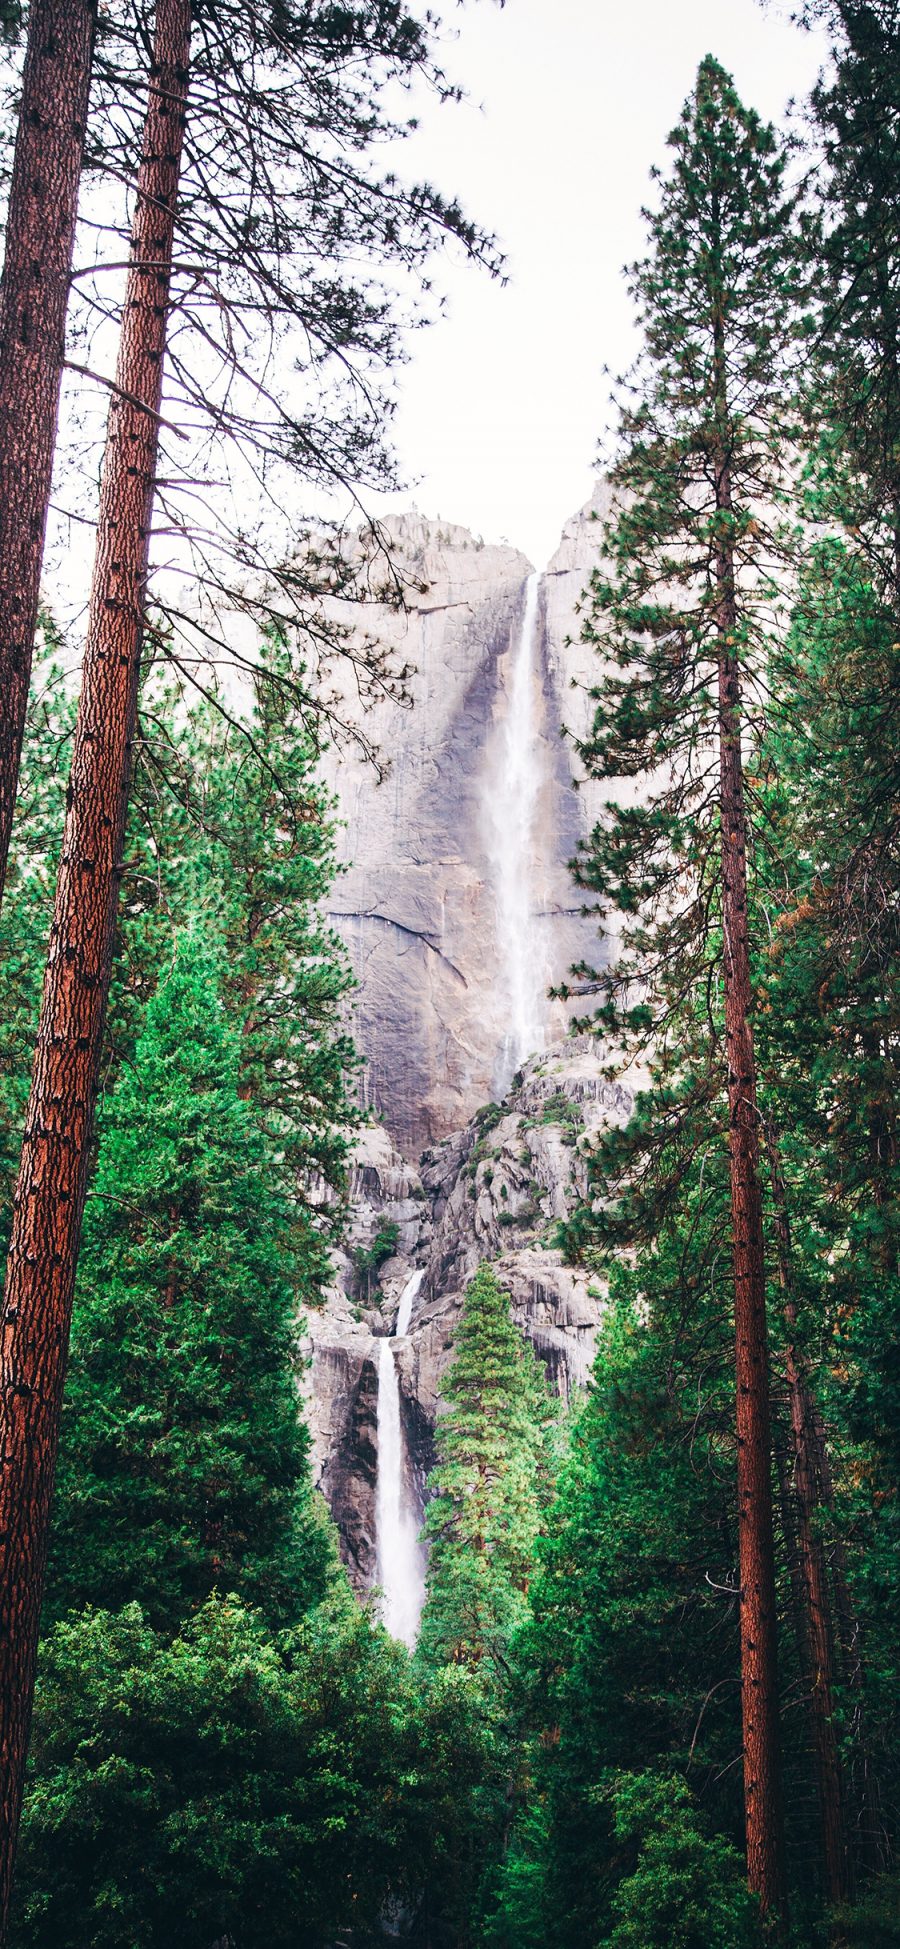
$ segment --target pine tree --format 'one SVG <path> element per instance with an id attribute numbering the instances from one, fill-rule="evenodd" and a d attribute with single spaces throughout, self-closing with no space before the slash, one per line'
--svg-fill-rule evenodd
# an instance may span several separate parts
<path id="1" fill-rule="evenodd" d="M 534 1354 L 511 1319 L 508 1298 L 490 1267 L 483 1264 L 467 1289 L 454 1338 L 453 1360 L 443 1378 L 436 1434 L 437 1464 L 430 1477 L 425 1529 L 429 1544 L 425 1603 L 413 1670 L 421 1688 L 419 1729 L 422 1745 L 419 1826 L 410 1881 L 425 1939 L 453 1943 L 464 1949 L 480 1941 L 508 1816 L 510 1783 L 518 1765 L 509 1712 L 512 1644 L 527 1615 L 529 1586 L 549 1491 L 553 1415 L 549 1393 Z"/>
<path id="2" fill-rule="evenodd" d="M 96 0 L 33 0 L 28 11 L 27 41 L 0 289 L 0 900 L 3 894 L 28 696 L 65 349 L 65 322 L 69 293 L 78 195 L 85 140 L 97 11 Z"/>
<path id="3" fill-rule="evenodd" d="M 356 1060 L 342 1018 L 350 978 L 342 946 L 322 918 L 335 870 L 333 810 L 315 775 L 320 747 L 308 711 L 297 702 L 290 678 L 295 663 L 276 642 L 260 649 L 261 670 L 248 711 L 222 711 L 217 701 L 160 680 L 159 667 L 149 669 L 142 700 L 135 774 L 125 845 L 117 944 L 102 1064 L 106 1092 L 132 1057 L 147 1005 L 184 929 L 207 922 L 224 936 L 222 1000 L 240 1046 L 240 1088 L 289 1167 L 294 1214 L 309 1265 L 318 1255 L 324 1280 L 330 1277 L 329 1232 L 341 1222 L 346 1146 L 355 1115 L 345 1087 Z M 33 688 L 9 870 L 15 900 L 0 916 L 0 1236 L 6 1239 L 28 1087 L 64 809 L 66 763 L 76 708 L 56 659 L 58 646 L 52 622 L 43 618 L 46 653 Z"/>
<path id="4" fill-rule="evenodd" d="M 741 1791 L 735 1764 L 741 1745 L 737 1540 L 733 1493 L 731 1278 L 722 1233 L 729 1197 L 727 1161 L 719 1134 L 713 1133 L 669 1218 L 655 1225 L 652 1246 L 639 1247 L 609 1268 L 610 1288 L 588 1395 L 576 1417 L 533 1574 L 528 1618 L 514 1649 L 525 1747 L 512 1839 L 501 1877 L 496 1941 L 506 1949 L 521 1940 L 545 1949 L 591 1949 L 612 1930 L 620 1892 L 638 1864 L 641 1837 L 633 1831 L 623 1847 L 617 1808 L 632 1798 L 635 1775 L 672 1809 L 670 1844 L 677 1854 L 677 1831 L 701 1820 L 729 1853 L 741 1842 Z M 682 1911 L 669 1891 L 671 1940 L 680 1940 L 692 1897 Z M 673 1782 L 679 1777 L 689 1788 L 682 1814 Z"/>
<path id="5" fill-rule="evenodd" d="M 323 1949 L 349 1932 L 364 1942 L 381 1940 L 380 1924 L 416 1832 L 408 1824 L 412 1705 L 406 1654 L 369 1621 L 347 1588 L 340 1587 L 298 1625 L 273 1636 L 260 1616 L 233 1598 L 211 1598 L 172 1636 L 154 1632 L 135 1604 L 120 1612 L 88 1611 L 65 1619 L 48 1631 L 42 1651 L 11 1935 L 17 1949 L 123 1949 L 127 1942 L 149 1949 L 205 1949 L 227 1941 L 248 1949 Z"/>
<path id="6" fill-rule="evenodd" d="M 183 143 L 191 28 L 191 0 L 158 0 L 140 171 L 113 397 L 107 431 L 87 640 L 53 920 L 4 1287 L 0 1398 L 3 1426 L 0 1472 L 0 1752 L 0 1939 L 5 1931 L 28 1738 L 61 1401 L 113 950 L 118 879 L 126 819 L 159 439 L 175 216 Z"/>
<path id="7" fill-rule="evenodd" d="M 727 1095 L 735 1328 L 746 1835 L 749 1883 L 770 1913 L 783 1911 L 785 1888 L 781 1809 L 769 1387 L 756 1070 L 753 1046 L 745 752 L 753 733 L 778 597 L 774 576 L 785 555 L 777 517 L 787 478 L 782 404 L 788 371 L 794 278 L 784 166 L 773 132 L 741 104 L 727 75 L 708 57 L 670 143 L 676 155 L 650 223 L 651 253 L 633 272 L 646 349 L 621 420 L 622 453 L 612 473 L 619 507 L 590 588 L 585 634 L 606 659 L 593 733 L 582 753 L 595 778 L 648 780 L 638 804 L 610 801 L 582 865 L 582 881 L 627 920 L 620 960 L 600 981 L 599 1025 L 632 1041 L 652 1037 L 658 1073 L 683 1086 L 693 1066 L 690 1100 Z"/>
<path id="8" fill-rule="evenodd" d="M 261 646 L 249 707 L 239 715 L 215 693 L 206 698 L 158 683 L 156 669 L 145 684 L 120 917 L 119 963 L 111 995 L 111 1041 L 121 1049 L 130 1046 L 129 1014 L 137 1017 L 170 953 L 170 934 L 203 912 L 214 916 L 224 940 L 223 1002 L 240 1036 L 241 1088 L 297 1173 L 298 1189 L 308 1191 L 318 1174 L 338 1192 L 353 1113 L 345 1088 L 356 1059 L 341 1016 L 351 979 L 342 946 L 323 917 L 336 868 L 334 809 L 315 774 L 321 745 L 313 713 L 297 697 L 298 660 L 274 635 Z"/>
<path id="9" fill-rule="evenodd" d="M 896 1115 L 900 1061 L 900 967 L 897 724 L 900 695 L 900 361 L 897 236 L 900 16 L 894 0 L 831 0 L 819 8 L 834 33 L 833 61 L 813 93 L 812 110 L 826 165 L 819 175 L 820 208 L 808 222 L 807 246 L 816 258 L 816 283 L 804 393 L 811 451 L 805 493 L 818 530 L 804 562 L 787 653 L 770 670 L 774 701 L 764 753 L 765 818 L 774 840 L 765 893 L 772 946 L 760 960 L 762 1058 L 780 1122 L 790 1227 L 816 1225 L 819 1251 L 792 1254 L 806 1360 L 816 1367 L 819 1409 L 836 1444 L 836 1469 L 814 1439 L 814 1523 L 828 1540 L 841 1687 L 854 1738 L 846 1745 L 858 1867 L 870 1873 L 889 1860 L 897 1720 L 894 1662 L 882 1649 L 888 1616 L 895 1607 L 898 1345 L 896 1300 L 900 1267 L 900 1131 Z"/>
<path id="10" fill-rule="evenodd" d="M 785 681 L 786 706 L 802 729 L 781 753 L 805 865 L 802 914 L 794 900 L 787 910 L 800 927 L 810 987 L 828 1018 L 854 1200 L 875 1205 L 864 1246 L 874 1275 L 872 1348 L 880 1341 L 885 1371 L 897 1363 L 897 1337 L 889 1293 L 900 1275 L 900 1127 L 897 1110 L 900 1063 L 900 990 L 898 986 L 900 855 L 897 818 L 900 685 L 900 242 L 897 236 L 900 14 L 894 0 L 842 0 L 828 10 L 836 30 L 834 71 L 814 91 L 813 109 L 827 160 L 821 245 L 822 268 L 809 405 L 819 437 L 810 485 L 813 512 L 837 531 L 811 552 L 795 626 L 795 666 Z M 802 769 L 810 769 L 810 791 L 801 793 Z M 826 755 L 810 765 L 815 745 Z"/>
<path id="11" fill-rule="evenodd" d="M 522 1620 L 534 1558 L 546 1480 L 550 1401 L 533 1354 L 510 1318 L 508 1299 L 488 1266 L 482 1265 L 467 1290 L 455 1337 L 453 1361 L 441 1387 L 442 1413 L 436 1429 L 437 1465 L 429 1481 L 432 1495 L 427 1514 L 429 1563 L 418 1655 L 427 1667 L 454 1662 L 475 1671 L 500 1666 L 512 1632 Z"/>
<path id="12" fill-rule="evenodd" d="M 7 862 L 8 898 L 0 909 L 0 1249 L 6 1250 L 28 1092 L 64 810 L 66 761 L 76 711 L 57 659 L 58 643 L 51 623 L 45 616 L 41 625 L 48 657 L 40 661 L 30 698 L 12 841 Z"/>
<path id="13" fill-rule="evenodd" d="M 150 1003 L 132 1063 L 122 1072 L 102 1127 L 98 1167 L 86 1221 L 65 1405 L 48 1592 L 50 1615 L 87 1604 L 113 1607 L 137 1600 L 151 1623 L 170 1628 L 213 1590 L 240 1593 L 274 1621 L 291 1621 L 322 1594 L 329 1558 L 322 1525 L 316 1520 L 308 1474 L 308 1437 L 297 1407 L 298 1309 L 306 1295 L 306 1268 L 294 1240 L 284 1170 L 240 1092 L 239 1044 L 221 1003 L 221 963 L 197 935 L 188 935 Z"/>

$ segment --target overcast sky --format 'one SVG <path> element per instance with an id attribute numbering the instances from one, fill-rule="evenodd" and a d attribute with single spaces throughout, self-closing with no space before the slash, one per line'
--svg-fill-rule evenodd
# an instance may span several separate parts
<path id="1" fill-rule="evenodd" d="M 782 120 L 789 96 L 804 97 L 825 54 L 825 44 L 790 25 L 788 4 L 762 8 L 753 0 L 508 0 L 502 11 L 492 0 L 470 0 L 463 9 L 445 9 L 456 38 L 447 43 L 445 66 L 469 91 L 463 106 L 425 104 L 421 128 L 406 146 L 405 170 L 460 196 L 470 213 L 497 232 L 508 256 L 509 282 L 504 289 L 468 265 L 443 265 L 440 276 L 450 313 L 412 339 L 412 362 L 403 373 L 396 439 L 406 476 L 417 484 L 390 503 L 465 524 L 491 541 L 507 537 L 542 567 L 556 545 L 563 523 L 587 498 L 609 392 L 602 367 L 623 368 L 633 353 L 631 309 L 620 268 L 642 250 L 641 204 L 647 199 L 650 167 L 665 160 L 665 143 L 704 54 L 711 51 L 730 70 L 745 101 L 773 120 Z"/>

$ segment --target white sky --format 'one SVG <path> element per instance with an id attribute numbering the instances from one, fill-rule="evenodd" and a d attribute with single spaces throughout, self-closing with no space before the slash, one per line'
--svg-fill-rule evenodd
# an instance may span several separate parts
<path id="1" fill-rule="evenodd" d="M 772 120 L 783 120 L 788 97 L 805 95 L 826 53 L 826 42 L 798 31 L 778 0 L 764 12 L 755 0 L 508 0 L 502 12 L 493 0 L 472 0 L 447 18 L 458 37 L 447 45 L 445 67 L 471 97 L 461 106 L 426 103 L 420 130 L 404 146 L 402 169 L 459 196 L 470 214 L 497 232 L 509 259 L 510 283 L 503 289 L 470 265 L 443 263 L 437 279 L 449 300 L 449 314 L 411 340 L 412 362 L 403 372 L 395 441 L 410 489 L 380 507 L 410 507 L 464 524 L 492 541 L 507 537 L 541 567 L 556 546 L 564 521 L 589 497 L 596 444 L 605 422 L 609 387 L 602 368 L 622 369 L 633 356 L 631 309 L 620 267 L 642 251 L 641 205 L 648 200 L 650 167 L 665 160 L 665 143 L 704 54 L 710 51 L 731 71 L 744 101 Z"/>

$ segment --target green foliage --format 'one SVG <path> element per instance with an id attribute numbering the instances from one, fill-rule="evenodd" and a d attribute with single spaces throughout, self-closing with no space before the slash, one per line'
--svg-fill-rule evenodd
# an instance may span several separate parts
<path id="1" fill-rule="evenodd" d="M 562 1127 L 564 1143 L 573 1145 L 584 1126 L 583 1114 L 578 1104 L 568 1097 L 564 1091 L 557 1091 L 547 1098 L 542 1107 L 540 1120 L 542 1125 Z M 530 1155 L 526 1153 L 525 1161 L 530 1162 Z"/>
<path id="2" fill-rule="evenodd" d="M 512 1753 L 508 1726 L 498 1704 L 497 1690 L 485 1666 L 449 1664 L 426 1669 L 420 1658 L 411 1674 L 415 1693 L 412 1726 L 415 1758 L 405 1809 L 405 1894 L 415 1918 L 410 1934 L 412 1942 L 435 1942 L 465 1949 L 481 1940 L 485 1914 L 491 1902 L 491 1885 L 507 1818 Z"/>
<path id="3" fill-rule="evenodd" d="M 503 1947 L 525 1940 L 560 1949 L 592 1949 L 615 1924 L 613 1896 L 635 1861 L 617 1842 L 612 1812 L 619 1782 L 636 1771 L 668 1781 L 681 1772 L 701 1795 L 715 1833 L 732 1847 L 741 1839 L 740 1784 L 730 1763 L 740 1748 L 740 1699 L 730 1421 L 731 1327 L 727 1276 L 703 1202 L 691 1214 L 698 1237 L 697 1259 L 685 1267 L 681 1228 L 662 1240 L 653 1263 L 615 1267 L 590 1393 L 575 1422 L 531 1589 L 530 1615 L 514 1647 L 528 1760 L 509 1856 L 503 1868 L 495 1933 Z M 713 1200 L 728 1195 L 720 1173 Z"/>
<path id="4" fill-rule="evenodd" d="M 371 1297 L 372 1284 L 386 1260 L 395 1253 L 400 1233 L 399 1225 L 394 1221 L 381 1219 L 369 1247 L 359 1246 L 353 1250 L 353 1262 L 357 1294 L 364 1290 L 367 1297 Z"/>
<path id="5" fill-rule="evenodd" d="M 139 1601 L 152 1623 L 171 1626 L 212 1589 L 241 1590 L 276 1619 L 289 1620 L 320 1595 L 330 1558 L 323 1530 L 313 1511 L 307 1472 L 308 1439 L 297 1410 L 298 1306 L 304 1295 L 306 1269 L 294 1243 L 285 1177 L 241 1094 L 238 1042 L 220 998 L 221 959 L 195 932 L 181 943 L 174 966 L 150 1000 L 132 1064 L 123 1071 L 102 1120 L 99 1162 L 84 1229 L 63 1427 L 50 1581 L 51 1608 Z"/>
<path id="6" fill-rule="evenodd" d="M 22 1837 L 13 1942 L 18 1949 L 120 1949 L 129 1942 L 147 1949 L 205 1949 L 225 1937 L 247 1949 L 323 1949 L 345 1925 L 373 1929 L 397 1871 L 398 1783 L 407 1769 L 402 1653 L 362 1614 L 348 1593 L 340 1592 L 275 1641 L 258 1616 L 233 1599 L 210 1598 L 174 1640 L 155 1634 L 135 1604 L 116 1615 L 91 1611 L 59 1623 L 44 1641 Z"/>
<path id="7" fill-rule="evenodd" d="M 601 1000 L 594 1019 L 614 1042 L 640 1043 L 653 1036 L 659 1062 L 671 1038 L 674 1064 L 689 1066 L 702 1034 L 697 1000 L 706 1000 L 706 1043 L 717 1043 L 710 1004 L 721 954 L 721 854 L 718 809 L 718 669 L 722 647 L 719 570 L 722 549 L 734 560 L 736 622 L 728 641 L 746 694 L 739 718 L 747 758 L 758 726 L 754 698 L 784 611 L 787 535 L 781 515 L 790 476 L 785 404 L 795 318 L 795 268 L 784 169 L 774 132 L 741 103 L 727 74 L 707 56 L 670 143 L 674 159 L 649 222 L 650 253 L 631 273 L 645 348 L 622 401 L 618 454 L 611 475 L 616 500 L 586 597 L 583 636 L 603 659 L 592 732 L 580 749 L 589 774 L 600 781 L 643 780 L 635 804 L 611 795 L 578 861 L 579 882 L 620 918 L 621 952 L 595 979 Z"/>
<path id="8" fill-rule="evenodd" d="M 900 1940 L 900 1875 L 896 1871 L 878 1878 L 859 1903 L 838 1912 L 834 1918 L 835 1937 L 849 1949 L 895 1949 Z"/>
<path id="9" fill-rule="evenodd" d="M 479 1940 L 493 1901 L 492 1882 L 508 1814 L 509 1781 L 517 1763 L 508 1714 L 511 1642 L 527 1613 L 528 1587 L 549 1490 L 553 1417 L 546 1385 L 532 1353 L 510 1318 L 509 1302 L 489 1267 L 483 1264 L 467 1289 L 455 1340 L 453 1361 L 441 1384 L 442 1412 L 436 1430 L 437 1465 L 432 1475 L 425 1529 L 430 1545 L 425 1604 L 413 1671 L 423 1691 L 420 1724 L 443 1795 L 450 1803 L 448 1824 L 433 1848 L 423 1910 L 445 1930 L 438 1939 L 463 1946 Z"/>
<path id="10" fill-rule="evenodd" d="M 335 870 L 332 810 L 314 775 L 318 748 L 311 715 L 298 694 L 298 672 L 285 648 L 272 638 L 263 644 L 251 707 L 240 723 L 213 701 L 166 687 L 151 669 L 145 681 L 120 904 L 119 932 L 102 1072 L 107 1090 L 132 1056 L 144 1010 L 186 930 L 199 922 L 222 938 L 221 998 L 239 1038 L 240 1088 L 289 1167 L 293 1221 L 310 1273 L 307 1297 L 329 1277 L 328 1232 L 340 1225 L 348 1131 L 354 1119 L 345 1084 L 356 1062 L 340 1016 L 350 980 L 342 950 L 321 913 Z M 66 749 L 74 721 L 74 704 L 51 660 L 35 674 L 23 759 L 6 898 L 0 914 L 0 1163 L 4 1237 L 27 1095 L 62 820 Z M 44 623 L 49 653 L 55 648 L 51 624 Z"/>
<path id="11" fill-rule="evenodd" d="M 0 41 L 15 45 L 21 36 L 23 24 L 23 11 L 22 0 L 0 0 Z"/>
<path id="12" fill-rule="evenodd" d="M 837 1731 L 849 1818 L 889 1859 L 898 1749 L 897 1668 L 888 1640 L 896 1605 L 897 1247 L 897 621 L 894 387 L 890 319 L 897 273 L 886 201 L 860 193 L 870 160 L 862 130 L 879 119 L 881 171 L 896 151 L 888 8 L 837 5 L 848 47 L 816 98 L 822 123 L 849 138 L 833 145 L 826 276 L 805 408 L 818 445 L 807 478 L 808 507 L 821 526 L 800 560 L 802 537 L 777 521 L 792 464 L 786 450 L 795 276 L 791 232 L 773 143 L 708 62 L 675 140 L 676 163 L 652 223 L 653 254 L 635 275 L 648 343 L 614 478 L 623 494 L 594 584 L 587 632 L 615 665 L 599 686 L 597 724 L 584 755 L 601 779 L 652 773 L 636 809 L 611 798 L 581 865 L 582 878 L 625 918 L 625 954 L 601 983 L 600 1025 L 631 1048 L 649 1042 L 652 1078 L 626 1131 L 604 1134 L 591 1157 L 591 1199 L 563 1230 L 571 1255 L 603 1270 L 623 1244 L 630 1256 L 611 1269 L 612 1311 L 534 1596 L 530 1683 L 548 1710 L 535 1718 L 535 1778 L 545 1806 L 539 1829 L 528 1797 L 513 1852 L 528 1859 L 549 1942 L 655 1941 L 654 1892 L 667 1883 L 665 1818 L 644 1869 L 623 1872 L 616 1831 L 598 1818 L 596 1794 L 633 1769 L 662 1784 L 675 1773 L 701 1788 L 709 1845 L 741 1842 L 731 1762 L 739 1747 L 728 1347 L 726 1121 L 723 1113 L 715 748 L 715 546 L 710 458 L 728 452 L 747 779 L 756 1043 L 762 1113 L 781 1154 L 790 1238 L 783 1258 L 772 1186 L 768 1188 L 775 1467 L 780 1487 L 781 1692 L 806 1706 L 812 1688 L 799 1587 L 787 1370 L 799 1361 L 827 1444 L 813 1520 L 832 1582 Z M 785 1722 L 784 1775 L 797 1927 L 804 1942 L 825 1928 L 808 1721 Z M 711 360 L 719 309 L 728 384 L 717 396 Z M 881 69 L 868 68 L 879 34 Z"/>
<path id="13" fill-rule="evenodd" d="M 65 778 L 68 770 L 68 745 L 74 726 L 74 706 L 54 655 L 59 646 L 46 617 L 41 623 L 47 655 L 34 674 L 4 903 L 0 909 L 0 1246 L 5 1258 L 13 1187 L 18 1165 L 23 1120 L 26 1107 L 64 811 Z"/>
<path id="14" fill-rule="evenodd" d="M 758 1910 L 745 1885 L 742 1855 L 718 1837 L 709 1837 L 683 1780 L 675 1776 L 667 1780 L 651 1775 L 620 1776 L 612 1792 L 615 1841 L 638 1846 L 634 1870 L 622 1880 L 613 1901 L 614 1927 L 597 1949 L 754 1949 L 761 1941 Z"/>
<path id="15" fill-rule="evenodd" d="M 474 1177 L 480 1165 L 485 1158 L 494 1155 L 488 1144 L 489 1137 L 503 1120 L 507 1113 L 504 1105 L 491 1102 L 477 1110 L 474 1120 L 477 1132 L 477 1137 L 468 1158 L 466 1168 L 469 1174 Z"/>
<path id="16" fill-rule="evenodd" d="M 524 1615 L 547 1478 L 551 1406 L 541 1371 L 510 1317 L 508 1300 L 488 1266 L 482 1266 L 468 1288 L 456 1333 L 453 1362 L 442 1383 L 441 1396 L 445 1410 L 436 1429 L 437 1466 L 429 1482 L 432 1493 L 425 1526 L 430 1548 L 427 1586 L 418 1656 L 426 1667 L 453 1662 L 476 1670 L 483 1663 L 501 1672 L 510 1636 Z"/>
<path id="17" fill-rule="evenodd" d="M 316 1223 L 304 1231 L 308 1250 L 330 1209 L 312 1197 L 312 1185 L 319 1172 L 333 1189 L 340 1190 L 351 1114 L 344 1084 L 356 1061 L 340 1015 L 351 982 L 341 944 L 323 920 L 323 905 L 335 875 L 333 809 L 315 775 L 320 743 L 315 719 L 303 698 L 303 670 L 275 635 L 261 644 L 250 709 L 236 721 L 223 698 L 171 694 L 151 670 L 143 692 L 141 760 L 135 778 L 121 917 L 119 975 L 113 999 L 113 1042 L 124 1054 L 131 1038 L 129 1019 L 147 998 L 168 958 L 172 934 L 201 914 L 213 917 L 224 942 L 223 1000 L 240 1034 L 241 1086 L 297 1175 L 298 1213 L 310 1209 Z"/>
<path id="18" fill-rule="evenodd" d="M 560 1233 L 570 1255 L 609 1283 L 593 1376 L 555 1485 L 551 1403 L 493 1271 L 483 1266 L 467 1292 L 438 1422 L 426 1608 L 413 1664 L 350 1600 L 309 1487 L 306 1434 L 297 1413 L 298 1306 L 317 1303 L 341 1209 L 351 1054 L 339 1020 L 348 975 L 320 909 L 333 872 L 332 810 L 315 781 L 316 737 L 296 660 L 271 638 L 246 724 L 150 677 L 145 687 L 107 1051 L 99 1163 L 86 1223 L 15 1931 L 15 1949 L 315 1945 L 380 1940 L 391 1916 L 411 1942 L 457 1949 L 754 1949 L 759 1921 L 744 1886 L 728 1167 L 719 971 L 722 947 L 716 766 L 717 558 L 733 549 L 748 802 L 759 1105 L 780 1153 L 790 1234 L 785 1258 L 767 1185 L 785 1788 L 797 1941 L 897 1942 L 893 1826 L 900 1796 L 898 1186 L 900 1045 L 897 717 L 900 692 L 897 10 L 892 0 L 828 0 L 838 50 L 813 104 L 825 151 L 823 219 L 794 216 L 777 142 L 708 57 L 676 130 L 634 287 L 646 348 L 623 404 L 613 512 L 586 604 L 585 635 L 604 658 L 583 760 L 610 795 L 578 866 L 582 884 L 623 922 L 621 959 L 600 976 L 597 1025 L 617 1048 L 649 1046 L 652 1076 L 627 1129 L 603 1133 L 589 1156 L 589 1196 Z M 60 755 L 72 725 L 66 692 L 50 669 L 34 695 L 8 897 L 0 917 L 0 1172 L 12 1186 L 61 818 Z M 822 1889 L 796 1535 L 796 1479 L 786 1375 L 800 1361 L 828 1444 L 815 1515 L 834 1611 L 835 1729 L 859 1882 L 859 1900 L 829 1920 Z M 492 1178 L 491 1136 L 506 1112 L 487 1104 L 467 1164 L 470 1197 Z M 390 1222 L 355 1257 L 366 1291 L 399 1239 Z M 539 1112 L 574 1141 L 581 1115 L 560 1091 Z M 793 401 L 798 333 L 806 332 L 803 420 Z M 500 1185 L 500 1225 L 534 1221 Z M 637 805 L 622 802 L 621 779 L 641 779 Z M 813 295 L 801 248 L 821 259 Z"/>

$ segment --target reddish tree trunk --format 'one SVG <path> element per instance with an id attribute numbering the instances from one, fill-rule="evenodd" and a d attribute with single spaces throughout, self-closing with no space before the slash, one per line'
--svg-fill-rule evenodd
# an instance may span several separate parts
<path id="1" fill-rule="evenodd" d="M 26 714 L 64 356 L 65 323 L 94 45 L 96 0 L 32 0 L 6 231 L 5 256 L 0 290 L 0 899 L 4 886 Z"/>
<path id="2" fill-rule="evenodd" d="M 830 1904 L 846 1903 L 852 1892 L 844 1808 L 845 1800 L 834 1718 L 834 1651 L 830 1594 L 825 1553 L 815 1520 L 825 1501 L 827 1466 L 822 1425 L 816 1414 L 803 1360 L 797 1349 L 797 1308 L 792 1279 L 790 1226 L 780 1154 L 774 1129 L 767 1123 L 766 1138 L 773 1203 L 779 1282 L 788 1337 L 785 1359 L 791 1425 L 792 1467 L 789 1489 L 797 1543 L 806 1653 L 809 1667 L 810 1701 L 821 1825 L 825 1893 Z"/>
<path id="3" fill-rule="evenodd" d="M 112 951 L 135 722 L 175 218 L 186 103 L 191 19 L 190 0 L 159 0 L 114 399 L 109 414 L 82 690 L 34 1068 L 14 1210 L 0 1334 L 0 1913 L 7 1912 L 32 1700 L 38 1627 L 64 1374 Z"/>
<path id="4" fill-rule="evenodd" d="M 737 658 L 726 647 L 719 660 L 721 836 L 722 850 L 725 1012 L 735 1313 L 742 1698 L 745 1808 L 748 1878 L 765 1911 L 782 1912 L 785 1898 L 780 1782 L 776 1607 L 772 1500 L 769 1377 L 755 1067 L 751 1025 L 744 809 L 739 727 L 739 684 Z"/>
<path id="5" fill-rule="evenodd" d="M 716 462 L 716 505 L 720 523 L 714 562 L 718 648 L 718 707 L 723 975 L 728 1102 L 736 1364 L 736 1400 L 744 1794 L 748 1880 L 765 1914 L 777 1919 L 786 1915 L 786 1884 L 780 1780 L 777 1633 L 771 1464 L 770 1394 L 756 1069 L 752 1030 L 746 851 L 746 821 L 741 743 L 741 690 L 737 644 L 739 635 L 731 519 L 733 513 L 727 437 L 728 411 L 723 321 L 715 315 L 716 412 L 722 432 Z"/>

